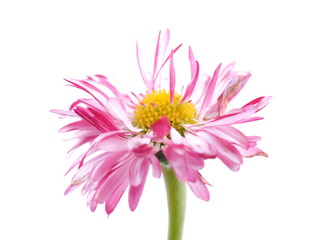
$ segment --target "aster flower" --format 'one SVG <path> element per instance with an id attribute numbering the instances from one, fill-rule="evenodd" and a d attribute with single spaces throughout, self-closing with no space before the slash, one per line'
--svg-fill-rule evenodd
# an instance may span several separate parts
<path id="1" fill-rule="evenodd" d="M 87 146 L 87 150 L 74 162 L 68 172 L 74 168 L 78 168 L 72 179 L 71 184 L 66 190 L 66 194 L 82 185 L 82 194 L 87 194 L 87 203 L 91 210 L 95 211 L 98 204 L 104 204 L 107 215 L 112 213 L 126 189 L 128 189 L 129 201 L 129 207 L 133 212 L 136 208 L 140 199 L 150 168 L 154 177 L 159 178 L 163 173 L 167 183 L 169 208 L 172 201 L 172 194 L 186 194 L 179 190 L 179 184 L 187 184 L 194 194 L 202 200 L 208 201 L 210 197 L 207 187 L 208 183 L 199 172 L 204 166 L 206 160 L 215 158 L 220 159 L 231 171 L 238 171 L 243 161 L 243 157 L 267 156 L 262 150 L 257 147 L 257 141 L 261 139 L 256 136 L 247 136 L 233 126 L 235 125 L 263 119 L 253 115 L 267 105 L 271 97 L 259 97 L 237 109 L 227 110 L 228 103 L 239 93 L 250 77 L 250 72 L 241 72 L 234 70 L 235 63 L 228 64 L 222 70 L 222 64 L 218 65 L 212 76 L 200 75 L 200 68 L 191 48 L 189 48 L 190 82 L 182 92 L 178 93 L 176 89 L 176 79 L 174 58 L 181 46 L 181 44 L 166 54 L 169 42 L 170 34 L 168 30 L 163 34 L 159 33 L 155 54 L 153 71 L 149 75 L 145 71 L 140 60 L 139 47 L 137 43 L 137 59 L 141 75 L 146 87 L 146 91 L 141 93 L 122 94 L 105 76 L 99 75 L 81 80 L 73 79 L 65 79 L 70 85 L 88 93 L 90 98 L 76 100 L 67 111 L 61 110 L 51 110 L 63 117 L 74 118 L 73 122 L 63 127 L 60 132 L 74 132 L 73 138 L 76 142 L 70 153 L 82 146 Z M 176 186 L 169 183 L 175 181 Z M 166 86 L 165 79 L 169 80 Z M 183 205 L 180 200 L 178 204 Z M 170 232 L 179 231 L 175 229 Z"/>

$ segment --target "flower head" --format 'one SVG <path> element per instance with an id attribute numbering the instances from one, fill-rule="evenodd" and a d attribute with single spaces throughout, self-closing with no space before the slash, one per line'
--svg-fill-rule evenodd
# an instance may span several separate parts
<path id="1" fill-rule="evenodd" d="M 83 146 L 88 146 L 86 151 L 74 162 L 69 171 L 78 165 L 78 169 L 65 193 L 72 191 L 83 184 L 82 193 L 87 195 L 87 203 L 93 212 L 99 204 L 105 204 L 106 213 L 110 214 L 117 205 L 125 190 L 129 187 L 129 205 L 132 212 L 137 207 L 150 167 L 154 177 L 159 178 L 161 174 L 161 165 L 166 164 L 172 168 L 178 180 L 187 183 L 196 196 L 204 200 L 209 200 L 208 183 L 199 172 L 204 166 L 207 159 L 218 158 L 229 168 L 233 171 L 239 170 L 243 157 L 266 156 L 264 152 L 256 147 L 259 136 L 247 136 L 232 126 L 262 119 L 253 115 L 267 105 L 271 97 L 259 97 L 240 108 L 227 111 L 228 104 L 238 93 L 247 82 L 251 74 L 247 72 L 239 72 L 234 70 L 234 62 L 222 68 L 220 63 L 211 77 L 200 77 L 199 63 L 195 58 L 191 48 L 189 48 L 189 58 L 191 74 L 191 80 L 182 93 L 178 93 L 175 88 L 176 80 L 174 57 L 181 45 L 172 50 L 165 56 L 170 36 L 168 29 L 164 34 L 159 33 L 156 49 L 153 72 L 148 76 L 141 65 L 138 43 L 137 47 L 137 59 L 142 78 L 147 88 L 145 92 L 138 94 L 122 94 L 105 76 L 97 75 L 93 78 L 89 77 L 83 80 L 71 79 L 65 80 L 71 85 L 88 93 L 92 98 L 76 100 L 70 107 L 68 111 L 56 110 L 52 111 L 66 117 L 74 118 L 75 121 L 63 127 L 60 132 L 74 132 L 74 137 L 77 141 L 71 151 Z M 168 86 L 164 86 L 162 81 L 166 76 L 169 80 Z M 168 65 L 168 73 L 164 71 L 164 65 Z"/>

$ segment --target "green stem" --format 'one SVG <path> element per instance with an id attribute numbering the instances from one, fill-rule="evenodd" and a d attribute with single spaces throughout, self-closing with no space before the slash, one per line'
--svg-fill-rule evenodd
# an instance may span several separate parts
<path id="1" fill-rule="evenodd" d="M 186 201 L 186 187 L 184 182 L 180 182 L 176 177 L 172 169 L 169 165 L 163 165 L 162 167 L 166 188 L 167 193 L 167 197 L 169 216 L 168 240 L 182 240 L 184 221 L 185 217 Z"/>

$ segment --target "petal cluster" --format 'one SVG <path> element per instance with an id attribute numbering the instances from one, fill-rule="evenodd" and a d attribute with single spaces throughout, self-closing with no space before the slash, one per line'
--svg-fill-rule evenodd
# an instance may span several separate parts
<path id="1" fill-rule="evenodd" d="M 132 211 L 136 209 L 144 187 L 150 168 L 154 177 L 159 178 L 161 174 L 161 164 L 169 164 L 178 179 L 187 184 L 198 198 L 208 201 L 210 197 L 207 187 L 208 183 L 199 172 L 205 165 L 206 160 L 215 158 L 219 159 L 229 168 L 233 171 L 238 171 L 243 161 L 243 157 L 267 156 L 262 150 L 257 147 L 258 136 L 247 136 L 233 126 L 235 125 L 263 119 L 253 114 L 264 108 L 272 97 L 259 97 L 237 109 L 227 110 L 228 104 L 239 92 L 251 76 L 249 72 L 234 71 L 235 63 L 228 64 L 224 68 L 220 63 L 211 76 L 200 74 L 200 65 L 194 56 L 193 51 L 189 47 L 190 81 L 177 102 L 176 83 L 176 73 L 174 58 L 181 46 L 180 44 L 167 53 L 170 36 L 169 29 L 164 34 L 160 32 L 157 40 L 153 71 L 146 73 L 140 58 L 139 47 L 137 43 L 137 56 L 138 64 L 142 78 L 146 86 L 146 91 L 141 93 L 122 94 L 105 76 L 99 75 L 80 80 L 76 79 L 65 79 L 70 85 L 88 93 L 89 99 L 80 99 L 71 104 L 68 110 L 51 110 L 63 117 L 74 119 L 74 121 L 61 128 L 60 132 L 73 132 L 74 146 L 70 149 L 70 153 L 78 149 L 86 149 L 72 165 L 68 172 L 77 167 L 70 185 L 66 190 L 66 194 L 82 185 L 82 194 L 87 195 L 87 204 L 93 212 L 99 204 L 104 204 L 107 214 L 112 213 L 124 193 L 128 188 L 129 206 Z M 197 112 L 196 119 L 186 123 L 173 123 L 169 114 L 158 116 L 156 122 L 142 127 L 135 123 L 134 115 L 137 109 L 149 108 L 151 114 L 159 103 L 143 102 L 144 97 L 158 92 L 168 91 L 167 105 L 192 104 Z M 162 80 L 168 78 L 169 82 L 166 87 Z"/>

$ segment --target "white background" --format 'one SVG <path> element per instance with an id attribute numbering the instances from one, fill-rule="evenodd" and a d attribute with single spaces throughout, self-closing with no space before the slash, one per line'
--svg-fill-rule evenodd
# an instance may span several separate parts
<path id="1" fill-rule="evenodd" d="M 188 45 L 192 46 L 203 72 L 212 73 L 217 64 L 237 61 L 237 69 L 252 71 L 252 78 L 233 104 L 238 108 L 254 98 L 265 95 L 273 95 L 272 103 L 259 114 L 266 119 L 240 128 L 248 135 L 259 135 L 263 137 L 260 146 L 269 154 L 269 158 L 258 157 L 246 160 L 239 172 L 231 172 L 219 161 L 209 161 L 202 173 L 214 186 L 210 188 L 211 200 L 206 202 L 197 199 L 189 190 L 184 240 L 245 239 L 320 239 L 319 225 L 320 221 L 319 126 L 319 65 L 320 44 L 319 29 L 320 17 L 317 1 L 227 1 L 67 1 L 0 1 L 0 107 L 1 111 L 0 220 L 0 239 L 165 239 L 167 228 L 166 198 L 162 179 L 149 178 L 137 210 L 133 213 L 128 209 L 126 192 L 116 209 L 108 218 L 101 205 L 94 214 L 85 206 L 85 198 L 77 191 L 67 196 L 62 195 L 72 176 L 62 177 L 73 160 L 66 160 L 66 152 L 69 146 L 56 131 L 65 123 L 48 111 L 53 108 L 66 109 L 73 100 L 84 95 L 80 92 L 65 86 L 64 78 L 81 78 L 87 75 L 102 74 L 113 77 L 114 84 L 124 91 L 144 92 L 137 66 L 135 54 L 135 40 L 139 39 L 147 67 L 152 65 L 152 57 L 158 32 L 170 27 L 172 38 L 171 47 L 184 43 L 181 56 L 186 57 Z"/>

